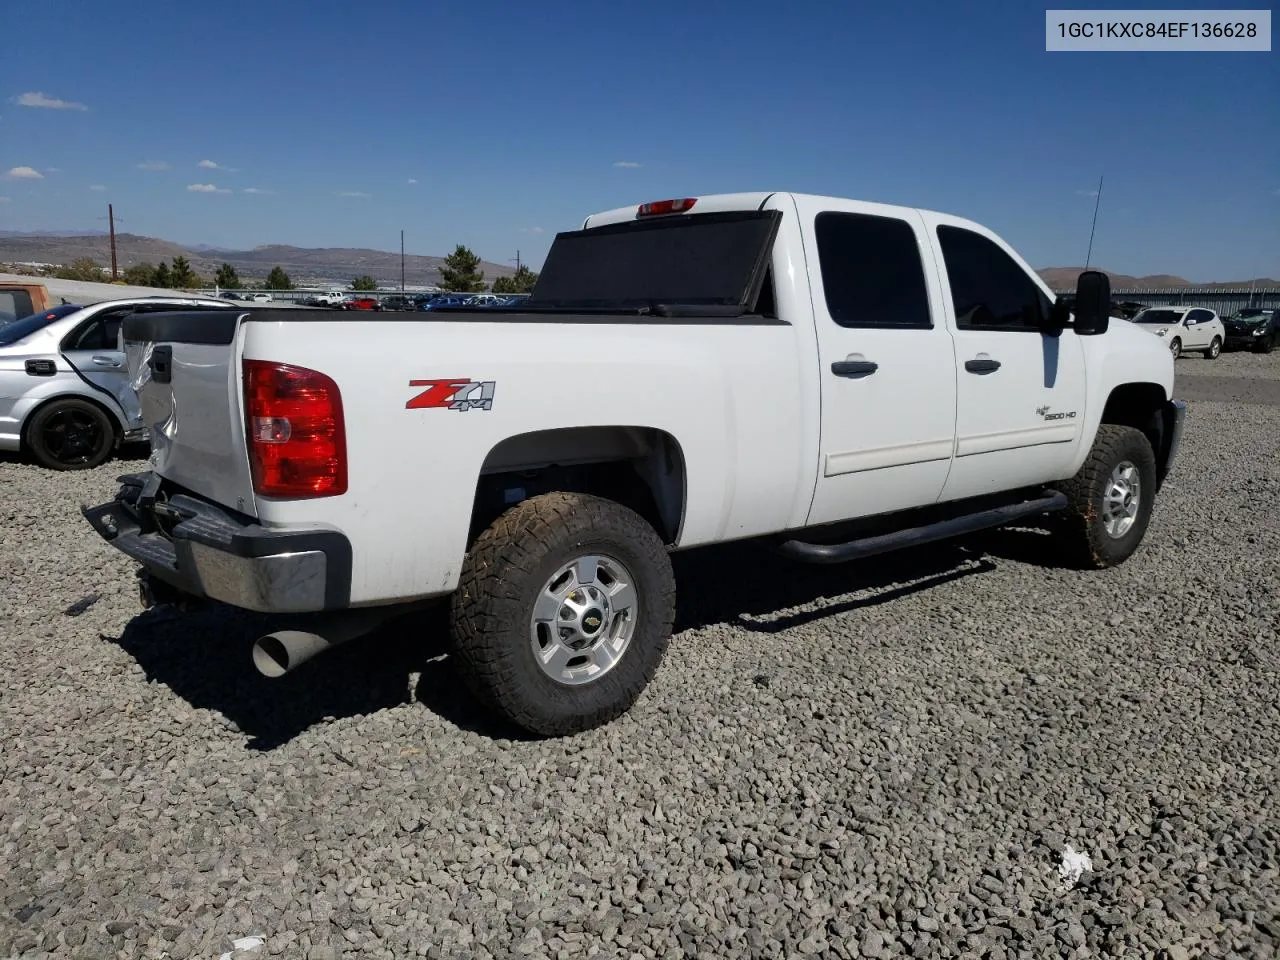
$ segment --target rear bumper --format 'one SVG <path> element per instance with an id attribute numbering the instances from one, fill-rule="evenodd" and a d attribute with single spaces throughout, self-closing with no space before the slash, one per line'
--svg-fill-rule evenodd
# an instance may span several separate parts
<path id="1" fill-rule="evenodd" d="M 267 613 L 293 613 L 338 610 L 350 605 L 351 544 L 340 532 L 324 529 L 271 529 L 207 501 L 179 491 L 166 491 L 152 473 L 121 477 L 122 485 L 114 500 L 81 511 L 102 538 L 140 564 L 146 572 L 190 596 L 220 601 L 244 609 Z"/>

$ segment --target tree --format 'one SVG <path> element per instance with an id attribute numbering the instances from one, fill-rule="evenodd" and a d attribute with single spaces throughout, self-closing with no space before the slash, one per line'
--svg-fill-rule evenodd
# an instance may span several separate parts
<path id="1" fill-rule="evenodd" d="M 233 290 L 242 288 L 242 282 L 235 268 L 228 263 L 223 262 L 220 266 L 215 275 L 215 282 L 218 287 Z"/>
<path id="2" fill-rule="evenodd" d="M 184 256 L 174 256 L 171 272 L 169 286 L 176 288 L 194 288 L 199 286 L 199 278 L 191 269 L 188 259 Z"/>
<path id="3" fill-rule="evenodd" d="M 532 271 L 526 265 L 521 265 L 513 276 L 496 278 L 492 285 L 492 292 L 506 294 L 531 293 L 537 281 L 538 274 Z"/>
<path id="4" fill-rule="evenodd" d="M 353 291 L 375 291 L 377 288 L 377 281 L 371 276 L 367 274 L 353 279 L 349 285 L 349 289 Z"/>
<path id="5" fill-rule="evenodd" d="M 69 265 L 61 266 L 55 270 L 53 275 L 58 279 L 101 282 L 104 278 L 103 269 L 91 258 L 77 258 Z"/>
<path id="6" fill-rule="evenodd" d="M 293 284 L 289 276 L 279 265 L 273 267 L 268 275 L 264 284 L 264 289 L 275 290 L 293 290 Z"/>
<path id="7" fill-rule="evenodd" d="M 162 260 L 152 274 L 150 286 L 164 288 L 172 288 L 172 279 L 170 270 L 166 263 Z"/>
<path id="8" fill-rule="evenodd" d="M 155 273 L 155 267 L 147 261 L 124 268 L 123 278 L 128 284 L 138 286 L 152 286 Z"/>
<path id="9" fill-rule="evenodd" d="M 477 292 L 483 290 L 485 286 L 483 272 L 477 269 L 481 259 L 466 247 L 459 243 L 453 253 L 447 256 L 439 269 L 440 277 L 440 287 L 447 292 Z"/>

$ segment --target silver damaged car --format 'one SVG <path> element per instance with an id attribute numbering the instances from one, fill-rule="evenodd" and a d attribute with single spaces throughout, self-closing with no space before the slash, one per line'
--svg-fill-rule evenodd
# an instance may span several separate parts
<path id="1" fill-rule="evenodd" d="M 148 297 L 105 301 L 89 305 L 64 305 L 0 325 L 0 451 L 24 451 L 45 467 L 61 470 L 92 469 L 107 460 L 121 443 L 146 439 L 138 397 L 130 385 L 119 332 L 123 318 L 133 313 L 202 309 L 235 309 L 235 304 L 208 298 Z"/>

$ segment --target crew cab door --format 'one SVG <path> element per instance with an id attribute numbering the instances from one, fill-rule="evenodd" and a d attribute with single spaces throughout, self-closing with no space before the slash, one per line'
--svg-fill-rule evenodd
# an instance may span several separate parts
<path id="1" fill-rule="evenodd" d="M 821 390 L 820 464 L 808 524 L 815 525 L 934 503 L 941 493 L 952 460 L 956 404 L 955 361 L 951 337 L 945 326 L 942 295 L 934 270 L 925 268 L 930 252 L 923 220 L 913 210 L 863 203 L 796 198 L 804 234 L 817 336 Z"/>
<path id="2" fill-rule="evenodd" d="M 63 338 L 60 348 L 63 356 L 75 369 L 79 375 L 99 392 L 114 399 L 124 413 L 128 430 L 142 427 L 141 409 L 136 393 L 129 384 L 126 360 L 120 339 L 120 329 L 123 318 L 130 310 L 122 309 L 114 311 L 104 310 L 93 315 L 77 326 Z"/>
<path id="3" fill-rule="evenodd" d="M 936 214 L 925 214 L 939 251 L 935 260 L 942 285 L 949 292 L 947 314 L 956 346 L 957 412 L 956 456 L 941 497 L 948 501 L 1069 478 L 1082 435 L 1085 416 L 1086 389 L 1083 347 L 1073 330 L 1050 336 L 1042 332 L 1052 302 L 1049 292 L 1027 264 L 995 235 L 975 225 Z"/>

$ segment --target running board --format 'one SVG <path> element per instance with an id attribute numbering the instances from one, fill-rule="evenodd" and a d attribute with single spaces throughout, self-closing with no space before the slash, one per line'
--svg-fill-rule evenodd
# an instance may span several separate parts
<path id="1" fill-rule="evenodd" d="M 840 563 L 1000 526 L 1030 516 L 1067 509 L 1068 501 L 1063 493 L 1050 489 L 1039 498 L 877 536 L 862 538 L 835 544 L 814 544 L 796 540 L 787 541 L 780 546 L 780 552 L 793 559 L 814 563 Z"/>

